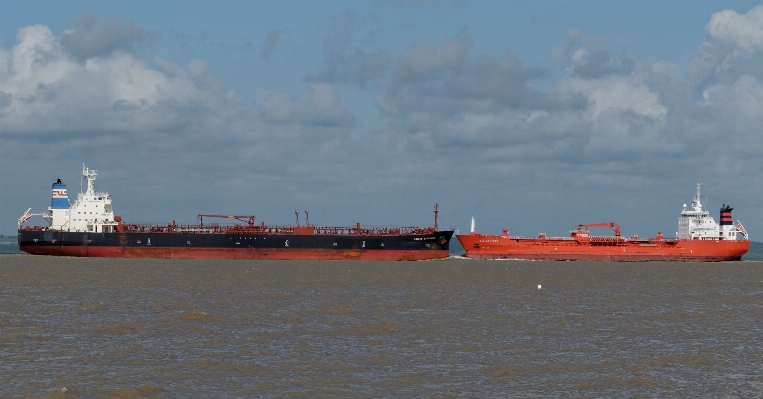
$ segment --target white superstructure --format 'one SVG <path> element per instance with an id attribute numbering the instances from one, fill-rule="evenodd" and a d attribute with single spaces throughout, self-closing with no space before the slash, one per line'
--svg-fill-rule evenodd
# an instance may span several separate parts
<path id="1" fill-rule="evenodd" d="M 60 179 L 53 184 L 51 205 L 45 213 L 31 213 L 31 208 L 24 213 L 19 219 L 19 230 L 22 224 L 32 216 L 41 216 L 49 222 L 49 229 L 61 231 L 82 232 L 103 232 L 107 233 L 116 231 L 117 222 L 114 217 L 111 198 L 107 192 L 95 192 L 94 183 L 98 171 L 88 169 L 83 163 L 83 176 L 87 181 L 87 192 L 79 193 L 77 199 L 73 204 L 69 204 L 66 187 Z"/>
<path id="2" fill-rule="evenodd" d="M 691 203 L 691 209 L 688 209 L 685 203 L 678 222 L 678 227 L 677 238 L 687 240 L 737 240 L 737 232 L 741 233 L 744 239 L 748 239 L 747 234 L 739 221 L 737 221 L 737 226 L 734 226 L 731 217 L 732 208 L 724 204 L 721 210 L 721 225 L 717 224 L 714 219 L 710 216 L 708 211 L 703 209 L 701 201 L 701 182 L 696 187 L 696 195 L 694 199 Z"/>

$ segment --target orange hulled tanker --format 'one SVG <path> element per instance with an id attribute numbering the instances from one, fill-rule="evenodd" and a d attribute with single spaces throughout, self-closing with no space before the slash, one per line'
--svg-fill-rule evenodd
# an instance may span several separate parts
<path id="1" fill-rule="evenodd" d="M 718 224 L 701 205 L 700 184 L 698 184 L 695 197 L 689 210 L 685 204 L 678 222 L 677 238 L 665 238 L 660 231 L 654 238 L 640 239 L 636 236 L 625 238 L 620 235 L 620 226 L 614 223 L 581 224 L 571 231 L 569 237 L 548 237 L 542 232 L 536 237 L 512 237 L 505 228 L 502 235 L 482 235 L 474 232 L 474 218 L 472 218 L 471 231 L 469 235 L 457 235 L 458 240 L 464 248 L 466 257 L 477 259 L 579 260 L 624 261 L 726 261 L 741 260 L 742 256 L 748 251 L 750 243 L 747 233 L 739 221 L 734 226 L 731 214 L 733 208 L 724 204 L 720 211 L 720 224 Z M 592 236 L 588 229 L 592 227 L 610 228 L 615 232 L 614 236 Z"/>
<path id="2" fill-rule="evenodd" d="M 111 195 L 94 190 L 96 172 L 83 166 L 83 176 L 87 181 L 87 192 L 79 194 L 74 204 L 69 202 L 66 186 L 60 179 L 53 184 L 51 205 L 46 212 L 34 213 L 29 208 L 18 220 L 18 244 L 20 250 L 37 255 L 120 258 L 173 258 L 307 260 L 425 260 L 449 257 L 449 243 L 454 230 L 438 230 L 438 207 L 435 203 L 434 227 L 422 227 L 362 226 L 358 223 L 351 226 L 318 226 L 310 224 L 306 210 L 304 224 L 299 223 L 299 212 L 295 211 L 297 223 L 293 226 L 281 226 L 255 222 L 255 215 L 199 215 L 199 223 L 194 225 L 181 225 L 174 222 L 163 224 L 146 224 L 124 223 L 121 217 L 113 214 Z M 31 216 L 40 216 L 48 221 L 48 226 L 23 226 Z M 204 223 L 204 218 L 224 218 L 237 224 Z"/>

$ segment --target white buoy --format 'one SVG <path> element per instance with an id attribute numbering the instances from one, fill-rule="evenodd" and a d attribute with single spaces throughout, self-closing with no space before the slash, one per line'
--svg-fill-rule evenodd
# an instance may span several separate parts
<path id="1" fill-rule="evenodd" d="M 541 285 L 538 285 L 538 289 L 541 289 Z"/>

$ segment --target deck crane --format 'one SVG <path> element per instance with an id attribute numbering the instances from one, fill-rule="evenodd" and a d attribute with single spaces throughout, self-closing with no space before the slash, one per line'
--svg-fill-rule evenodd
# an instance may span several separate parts
<path id="1" fill-rule="evenodd" d="M 579 224 L 576 228 L 578 232 L 583 231 L 580 229 L 585 228 L 586 232 L 589 227 L 594 227 L 609 228 L 615 232 L 616 237 L 621 237 L 620 226 L 611 222 L 609 223 L 599 223 L 583 224 Z"/>

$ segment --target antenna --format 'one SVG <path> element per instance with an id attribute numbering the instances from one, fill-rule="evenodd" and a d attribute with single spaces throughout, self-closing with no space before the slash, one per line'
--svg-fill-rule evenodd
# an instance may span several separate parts
<path id="1" fill-rule="evenodd" d="M 86 194 L 91 195 L 95 194 L 94 193 L 94 180 L 96 180 L 97 172 L 96 170 L 90 170 L 86 167 L 84 163 L 83 164 L 83 176 L 88 182 L 88 188 Z"/>
<path id="2" fill-rule="evenodd" d="M 693 207 L 695 211 L 701 212 L 702 210 L 701 195 L 701 184 L 703 183 L 697 183 L 696 188 L 696 195 L 693 201 L 692 202 L 692 207 Z"/>
<path id="3" fill-rule="evenodd" d="M 434 230 L 436 231 L 440 230 L 438 228 L 438 219 L 439 207 L 438 203 L 436 203 L 434 209 L 434 215 L 435 213 L 434 220 Z"/>

